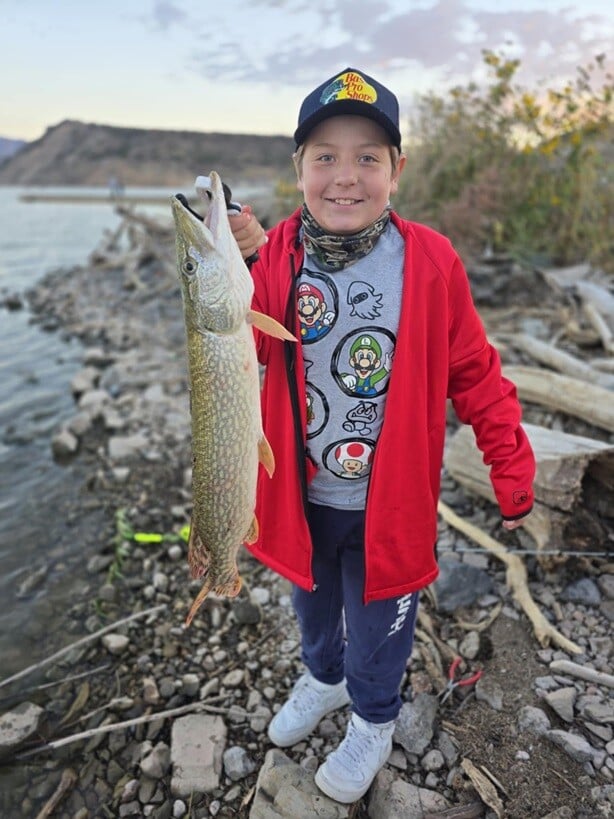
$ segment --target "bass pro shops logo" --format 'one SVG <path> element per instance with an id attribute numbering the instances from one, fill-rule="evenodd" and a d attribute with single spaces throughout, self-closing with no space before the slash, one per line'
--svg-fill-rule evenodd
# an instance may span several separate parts
<path id="1" fill-rule="evenodd" d="M 338 100 L 350 99 L 357 100 L 368 103 L 374 103 L 377 99 L 377 93 L 374 87 L 367 83 L 361 75 L 355 72 L 345 72 L 332 81 L 323 91 L 320 97 L 320 102 L 325 105 Z"/>

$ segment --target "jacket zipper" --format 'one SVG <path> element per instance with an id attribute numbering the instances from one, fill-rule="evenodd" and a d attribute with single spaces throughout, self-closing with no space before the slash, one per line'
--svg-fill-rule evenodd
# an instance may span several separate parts
<path id="1" fill-rule="evenodd" d="M 284 341 L 284 358 L 293 418 L 296 455 L 304 512 L 306 516 L 308 511 L 307 490 L 307 484 L 304 447 L 296 373 L 296 358 L 295 349 L 298 342 Z M 295 266 L 294 257 L 290 254 L 290 269 L 291 283 L 288 301 L 286 307 L 285 326 L 294 333 L 296 325 L 295 314 L 295 287 L 297 276 Z"/>

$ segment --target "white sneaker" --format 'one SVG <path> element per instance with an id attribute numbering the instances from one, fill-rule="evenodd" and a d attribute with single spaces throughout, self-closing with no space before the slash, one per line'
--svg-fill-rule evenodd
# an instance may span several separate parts
<path id="1" fill-rule="evenodd" d="M 289 699 L 271 721 L 268 727 L 268 735 L 271 741 L 279 747 L 289 747 L 303 740 L 311 733 L 326 714 L 347 704 L 350 700 L 344 680 L 337 684 L 331 685 L 320 682 L 308 672 L 301 676 L 295 685 Z"/>
<path id="2" fill-rule="evenodd" d="M 362 797 L 370 787 L 376 775 L 386 762 L 392 750 L 392 739 L 395 725 L 394 721 L 378 724 L 368 722 L 354 713 L 348 725 L 346 736 L 337 749 L 327 756 L 326 760 L 316 772 L 315 781 L 320 790 L 336 801 L 344 803 L 353 803 Z"/>

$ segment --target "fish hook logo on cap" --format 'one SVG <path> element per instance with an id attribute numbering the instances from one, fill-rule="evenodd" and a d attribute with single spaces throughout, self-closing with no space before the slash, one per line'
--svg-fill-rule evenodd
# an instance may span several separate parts
<path id="1" fill-rule="evenodd" d="M 300 109 L 297 128 L 294 137 L 297 147 L 303 144 L 308 135 L 317 124 L 332 116 L 346 114 L 360 115 L 374 120 L 387 132 L 392 144 L 400 150 L 401 138 L 399 127 L 399 107 L 397 97 L 384 86 L 368 75 L 353 68 L 347 68 L 320 85 L 305 98 Z"/>

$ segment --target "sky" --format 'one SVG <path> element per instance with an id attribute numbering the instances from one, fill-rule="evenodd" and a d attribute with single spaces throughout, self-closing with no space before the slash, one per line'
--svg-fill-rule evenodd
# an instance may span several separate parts
<path id="1" fill-rule="evenodd" d="M 64 119 L 118 126 L 235 133 L 292 135 L 301 101 L 316 86 L 348 66 L 369 73 L 396 93 L 406 116 L 419 95 L 484 78 L 483 48 L 521 59 L 521 83 L 534 90 L 540 83 L 554 86 L 574 77 L 577 68 L 605 51 L 610 63 L 614 31 L 614 13 L 611 0 L 438 0 L 151 0 L 0 0 L 0 137 L 33 140 Z"/>

